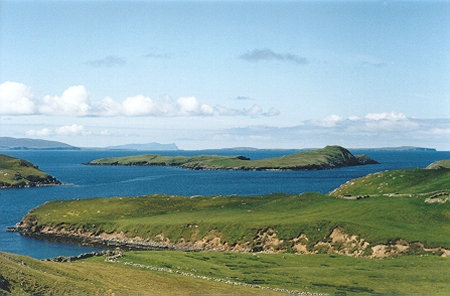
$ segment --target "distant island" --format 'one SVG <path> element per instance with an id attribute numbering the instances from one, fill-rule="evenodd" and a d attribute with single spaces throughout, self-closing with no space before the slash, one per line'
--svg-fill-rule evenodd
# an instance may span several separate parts
<path id="1" fill-rule="evenodd" d="M 114 146 L 110 146 L 106 147 L 106 149 L 117 150 L 140 150 L 159 151 L 169 151 L 178 150 L 177 144 L 173 143 L 167 144 L 163 144 L 155 142 L 151 142 L 153 143 L 137 144 L 127 144 Z"/>
<path id="2" fill-rule="evenodd" d="M 0 137 L 0 150 L 80 150 L 80 148 L 69 145 L 61 142 L 44 140 L 40 139 L 22 138 L 4 137 Z"/>
<path id="3" fill-rule="evenodd" d="M 0 153 L 0 188 L 16 188 L 33 187 L 51 185 L 58 185 L 62 183 L 57 179 L 39 170 L 37 166 L 25 160 L 8 156 Z"/>
<path id="4" fill-rule="evenodd" d="M 325 148 L 303 152 L 296 153 L 276 158 L 269 158 L 258 160 L 253 160 L 244 156 L 230 156 L 208 155 L 202 155 L 190 157 L 180 156 L 165 156 L 154 154 L 146 154 L 142 155 L 113 158 L 104 158 L 91 161 L 87 165 L 107 165 L 162 166 L 172 166 L 189 169 L 200 170 L 312 170 L 327 169 L 358 165 L 377 164 L 378 162 L 364 155 L 354 155 L 345 148 L 338 146 L 326 146 Z"/>
<path id="5" fill-rule="evenodd" d="M 426 151 L 433 152 L 437 150 L 434 148 L 417 147 L 413 146 L 400 146 L 398 147 L 390 147 L 372 148 L 356 148 L 359 150 L 377 150 L 396 151 Z"/>

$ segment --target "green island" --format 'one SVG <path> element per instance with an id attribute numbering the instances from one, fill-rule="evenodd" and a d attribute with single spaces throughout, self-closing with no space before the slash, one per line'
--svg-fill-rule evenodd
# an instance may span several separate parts
<path id="1" fill-rule="evenodd" d="M 48 174 L 43 172 L 35 165 L 25 160 L 17 158 L 2 154 L 0 154 L 0 188 L 18 188 L 42 186 L 51 185 L 57 185 L 62 183 L 56 179 Z"/>
<path id="2" fill-rule="evenodd" d="M 199 294 L 214 295 L 286 295 L 410 295 L 414 294 L 445 295 L 450 289 L 449 273 L 450 269 L 450 204 L 449 200 L 450 168 L 414 169 L 385 171 L 349 181 L 330 193 L 276 194 L 260 196 L 178 196 L 157 194 L 135 197 L 98 198 L 49 202 L 30 211 L 18 225 L 18 231 L 25 235 L 55 241 L 107 246 L 117 250 L 112 254 L 42 261 L 0 252 L 0 293 L 10 294 L 134 294 L 151 295 L 168 293 L 179 295 Z"/>
<path id="3" fill-rule="evenodd" d="M 269 158 L 258 160 L 252 160 L 244 156 L 201 155 L 192 157 L 178 156 L 165 156 L 154 154 L 150 154 L 112 158 L 104 158 L 91 161 L 87 165 L 123 165 L 146 166 L 174 166 L 188 169 L 203 170 L 302 170 L 327 169 L 359 165 L 374 164 L 379 163 L 364 155 L 354 155 L 345 148 L 338 146 L 327 146 L 321 149 L 297 153 L 275 158 Z"/>

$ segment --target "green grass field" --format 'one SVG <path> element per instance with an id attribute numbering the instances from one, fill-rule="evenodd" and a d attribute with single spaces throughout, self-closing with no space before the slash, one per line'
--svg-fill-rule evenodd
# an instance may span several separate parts
<path id="1" fill-rule="evenodd" d="M 0 295 L 122 295 L 257 295 L 282 295 L 278 292 L 231 285 L 223 283 L 191 278 L 173 274 L 144 270 L 122 265 L 104 262 L 104 257 L 94 258 L 97 260 L 89 260 L 66 263 L 45 262 L 27 257 L 0 252 Z"/>
<path id="2" fill-rule="evenodd" d="M 61 184 L 56 179 L 38 169 L 38 167 L 27 161 L 22 159 L 11 157 L 6 155 L 0 154 L 0 188 L 19 187 L 35 186 L 39 185 L 52 184 Z"/>
<path id="3" fill-rule="evenodd" d="M 106 158 L 94 160 L 88 163 L 92 165 L 148 165 L 175 166 L 192 169 L 222 169 L 257 170 L 280 169 L 290 170 L 309 169 L 321 169 L 355 165 L 374 163 L 376 162 L 363 155 L 357 156 L 352 155 L 347 149 L 339 146 L 327 146 L 325 148 L 292 154 L 281 157 L 258 160 L 251 160 L 242 156 L 231 156 L 203 155 L 191 157 L 177 156 L 173 157 L 151 154 L 113 158 Z"/>
<path id="4" fill-rule="evenodd" d="M 409 194 L 413 195 L 441 191 L 450 192 L 450 169 L 444 168 L 439 169 L 417 169 L 395 170 L 371 174 L 348 182 L 332 192 L 332 195 L 338 196 L 351 195 L 365 195 L 396 194 Z"/>
<path id="5" fill-rule="evenodd" d="M 128 252 L 118 261 L 138 263 L 145 265 L 164 267 L 196 274 L 271 287 L 275 287 L 334 295 L 445 295 L 450 289 L 450 262 L 447 258 L 411 256 L 386 259 L 377 259 L 359 258 L 336 255 L 306 255 L 284 254 L 255 254 L 212 252 L 144 251 Z"/>
<path id="6" fill-rule="evenodd" d="M 185 276 L 167 272 L 168 269 L 193 275 L 273 288 L 338 295 L 447 295 L 450 288 L 450 261 L 446 258 L 431 256 L 412 256 L 384 259 L 359 258 L 335 255 L 256 254 L 216 252 L 144 251 L 127 252 L 114 263 L 105 262 L 105 257 L 95 257 L 78 261 L 61 263 L 40 261 L 26 257 L 0 252 L 0 293 L 43 295 L 208 295 L 282 295 L 275 291 L 232 285 L 214 281 Z M 153 271 L 143 267 L 123 265 L 124 262 L 146 266 L 163 268 L 167 271 Z"/>

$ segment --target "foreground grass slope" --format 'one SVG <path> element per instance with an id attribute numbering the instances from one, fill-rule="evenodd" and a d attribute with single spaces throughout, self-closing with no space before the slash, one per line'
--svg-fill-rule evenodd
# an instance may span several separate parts
<path id="1" fill-rule="evenodd" d="M 27 257 L 0 252 L 0 295 L 8 294 L 17 295 L 121 295 L 246 295 L 282 295 L 278 292 L 231 285 L 222 283 L 184 277 L 177 275 L 146 270 L 142 270 L 132 267 L 104 262 L 104 257 L 100 257 L 93 261 L 80 261 L 67 263 L 45 262 Z"/>
<path id="2" fill-rule="evenodd" d="M 37 166 L 25 160 L 1 154 L 0 155 L 0 188 L 12 188 L 29 187 L 55 184 L 62 184 L 53 177 L 39 170 Z"/>
<path id="3" fill-rule="evenodd" d="M 416 256 L 401 257 L 381 260 L 377 259 L 359 258 L 336 255 L 257 254 L 213 252 L 144 251 L 126 252 L 119 262 L 130 262 L 153 266 L 164 267 L 197 274 L 272 287 L 337 295 L 445 295 L 450 289 L 450 259 L 431 256 L 420 257 Z"/>
<path id="4" fill-rule="evenodd" d="M 91 161 L 87 164 L 94 165 L 141 165 L 176 166 L 191 169 L 204 169 L 217 170 L 221 169 L 230 170 L 267 170 L 274 169 L 291 170 L 314 169 L 326 169 L 339 167 L 378 163 L 364 155 L 359 155 L 355 156 L 346 149 L 339 146 L 328 146 L 321 149 L 298 153 L 275 158 L 270 158 L 259 160 L 254 160 L 241 156 L 231 156 L 203 155 L 191 157 L 179 156 L 166 156 L 151 154 L 113 158 L 105 158 Z"/>
<path id="5" fill-rule="evenodd" d="M 446 258 L 431 256 L 411 256 L 380 260 L 333 255 L 256 254 L 217 252 L 141 251 L 127 252 L 114 263 L 106 262 L 103 256 L 72 262 L 45 262 L 25 257 L 0 252 L 0 294 L 67 295 L 234 295 L 282 295 L 274 291 L 232 285 L 205 279 L 199 279 L 194 276 L 260 286 L 333 295 L 446 295 L 450 287 L 449 275 L 450 269 L 450 261 Z M 162 268 L 164 271 L 153 271 L 145 267 Z M 176 272 L 188 274 L 188 276 L 177 275 Z"/>

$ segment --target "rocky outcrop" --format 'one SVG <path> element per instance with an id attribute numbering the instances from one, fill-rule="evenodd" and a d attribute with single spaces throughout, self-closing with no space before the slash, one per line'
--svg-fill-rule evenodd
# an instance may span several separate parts
<path id="1" fill-rule="evenodd" d="M 12 188 L 23 188 L 40 187 L 44 186 L 61 185 L 62 183 L 55 178 L 49 175 L 47 177 L 41 178 L 37 176 L 28 176 L 24 178 L 24 180 L 14 184 L 9 183 L 0 181 L 0 187 L 1 189 Z"/>
<path id="2" fill-rule="evenodd" d="M 7 279 L 5 279 L 0 273 L 0 295 L 3 295 L 3 293 L 10 293 L 11 291 L 10 286 L 11 286 Z"/>
<path id="3" fill-rule="evenodd" d="M 93 252 L 85 253 L 75 256 L 61 256 L 50 258 L 43 259 L 43 261 L 58 262 L 71 262 L 88 258 L 102 256 L 108 256 L 108 258 L 117 258 L 122 255 L 122 253 L 120 249 L 117 249 L 113 250 L 108 250 L 97 252 Z"/>

